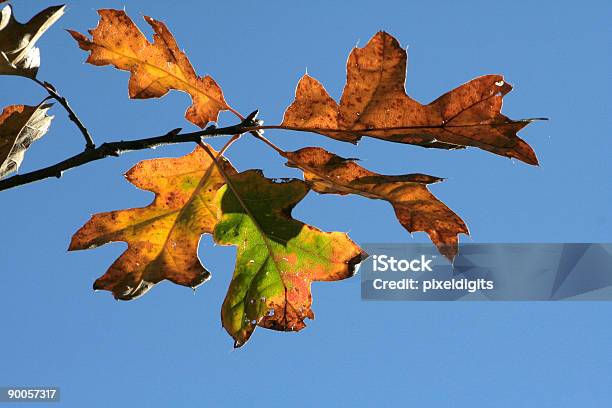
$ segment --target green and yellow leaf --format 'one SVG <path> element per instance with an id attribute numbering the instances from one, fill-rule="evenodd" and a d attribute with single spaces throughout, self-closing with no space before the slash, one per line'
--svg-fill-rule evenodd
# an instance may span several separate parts
<path id="1" fill-rule="evenodd" d="M 231 177 L 232 186 L 235 192 L 227 185 L 219 190 L 217 198 L 222 216 L 214 231 L 214 239 L 218 244 L 237 246 L 237 258 L 233 277 L 222 308 L 222 324 L 235 341 L 235 347 L 243 346 L 257 326 L 284 331 L 298 331 L 305 327 L 304 319 L 315 318 L 311 308 L 312 300 L 310 286 L 313 281 L 333 281 L 347 278 L 353 275 L 355 266 L 366 256 L 361 249 L 343 233 L 322 231 L 292 218 L 291 210 L 309 191 L 308 186 L 301 180 L 276 181 L 266 178 L 258 171 L 250 170 Z"/>
<path id="2" fill-rule="evenodd" d="M 116 299 L 129 300 L 145 294 L 154 284 L 166 279 L 176 284 L 194 288 L 210 278 L 210 274 L 203 266 L 198 257 L 198 246 L 201 234 L 212 233 L 218 218 L 219 209 L 215 197 L 217 191 L 224 183 L 223 178 L 212 160 L 199 146 L 191 153 L 182 157 L 147 160 L 139 163 L 126 174 L 127 180 L 138 187 L 155 193 L 155 200 L 146 207 L 108 212 L 94 215 L 72 238 L 69 250 L 77 250 L 93 248 L 110 242 L 121 241 L 127 242 L 128 248 L 109 268 L 107 272 L 94 282 L 94 289 L 111 291 Z M 234 175 L 235 171 L 227 160 L 220 159 L 226 173 Z"/>

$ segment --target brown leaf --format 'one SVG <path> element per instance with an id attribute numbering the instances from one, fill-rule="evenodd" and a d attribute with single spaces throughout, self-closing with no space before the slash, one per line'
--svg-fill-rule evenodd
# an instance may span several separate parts
<path id="1" fill-rule="evenodd" d="M 0 179 L 8 175 L 17 171 L 24 157 L 26 151 L 32 143 L 42 137 L 47 132 L 53 117 L 46 114 L 52 104 L 42 104 L 37 106 L 12 105 L 5 108 L 0 116 Z"/>
<path id="2" fill-rule="evenodd" d="M 294 152 L 287 152 L 283 154 L 289 161 L 287 165 L 301 168 L 304 172 L 304 177 L 314 191 L 321 193 L 344 194 L 356 194 L 370 198 L 384 200 L 391 203 L 400 222 L 409 232 L 422 231 L 426 232 L 442 254 L 452 261 L 457 252 L 459 233 L 470 234 L 462 219 L 438 199 L 428 190 L 427 185 L 443 179 L 423 174 L 412 174 L 391 176 L 374 173 L 358 165 L 351 160 L 343 158 L 318 147 L 307 147 Z"/>
<path id="3" fill-rule="evenodd" d="M 39 49 L 34 46 L 37 41 L 51 25 L 55 23 L 64 13 L 65 5 L 48 7 L 30 19 L 28 23 L 23 24 L 16 21 L 14 17 L 11 5 L 5 5 L 0 13 L 0 74 L 25 76 L 26 77 L 35 78 L 40 65 L 40 54 Z"/>
<path id="4" fill-rule="evenodd" d="M 295 99 L 285 112 L 283 126 L 308 129 L 342 141 L 357 143 L 363 135 L 394 142 L 413 144 L 431 148 L 454 149 L 474 146 L 504 156 L 518 159 L 533 165 L 538 163 L 536 156 L 530 146 L 515 134 L 532 120 L 514 121 L 501 114 L 502 98 L 513 88 L 499 75 L 488 75 L 477 78 L 443 95 L 427 105 L 423 105 L 406 95 L 404 87 L 407 55 L 396 39 L 384 32 L 379 32 L 362 48 L 356 48 L 351 52 L 347 64 L 347 80 L 339 105 L 334 101 L 320 83 L 309 75 L 304 75 L 297 86 Z"/>
<path id="5" fill-rule="evenodd" d="M 86 62 L 97 66 L 112 65 L 119 69 L 131 72 L 128 88 L 130 98 L 141 99 L 162 97 L 172 89 L 183 91 L 190 95 L 193 103 L 186 113 L 186 119 L 202 128 L 209 122 L 216 121 L 221 110 L 232 110 L 225 101 L 222 90 L 210 76 L 198 77 L 187 57 L 179 48 L 173 36 L 164 23 L 145 16 L 145 20 L 154 30 L 154 42 L 150 43 L 129 17 L 121 10 L 103 9 L 98 11 L 101 18 L 98 25 L 94 30 L 90 30 L 91 40 L 82 34 L 72 30 L 68 31 L 78 43 L 81 49 L 91 52 Z"/>
<path id="6" fill-rule="evenodd" d="M 154 201 L 148 207 L 114 211 L 95 215 L 73 236 L 69 250 L 77 250 L 93 248 L 110 242 L 123 241 L 128 243 L 128 248 L 110 267 L 106 273 L 94 283 L 94 289 L 110 290 L 116 299 L 129 300 L 141 296 L 161 280 L 167 279 L 177 284 L 194 288 L 210 278 L 210 274 L 200 263 L 197 253 L 200 236 L 204 233 L 212 233 L 218 217 L 218 207 L 215 198 L 216 192 L 225 182 L 208 155 L 199 147 L 184 157 L 147 160 L 140 162 L 126 174 L 127 180 L 139 188 L 156 193 Z M 227 174 L 236 173 L 231 164 L 223 159 L 222 163 Z"/>

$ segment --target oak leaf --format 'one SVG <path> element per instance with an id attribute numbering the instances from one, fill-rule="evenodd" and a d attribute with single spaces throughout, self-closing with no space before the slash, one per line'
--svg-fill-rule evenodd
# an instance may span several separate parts
<path id="1" fill-rule="evenodd" d="M 115 241 L 128 242 L 128 248 L 109 268 L 107 272 L 94 282 L 94 288 L 111 291 L 116 299 L 129 300 L 142 295 L 158 282 L 167 279 L 177 284 L 194 288 L 210 278 L 210 274 L 202 265 L 198 258 L 197 252 L 200 236 L 204 233 L 211 233 L 217 221 L 218 210 L 214 195 L 224 182 L 217 168 L 203 149 L 198 147 L 193 152 L 182 157 L 146 160 L 139 163 L 126 173 L 127 180 L 138 187 L 155 193 L 155 200 L 146 207 L 108 212 L 94 215 L 72 238 L 69 250 L 87 249 Z M 219 159 L 226 173 L 234 175 L 235 171 L 227 160 Z"/>
<path id="2" fill-rule="evenodd" d="M 291 209 L 308 194 L 309 188 L 303 181 L 295 179 L 280 182 L 265 178 L 259 171 L 250 170 L 231 177 L 231 184 L 236 193 L 227 185 L 218 191 L 218 201 L 223 215 L 214 231 L 214 239 L 219 244 L 237 246 L 237 260 L 232 280 L 222 307 L 222 324 L 235 341 L 235 347 L 243 346 L 257 326 L 284 331 L 298 331 L 305 327 L 304 318 L 314 318 L 311 306 L 312 300 L 310 288 L 312 281 L 333 281 L 351 277 L 354 273 L 354 268 L 365 256 L 361 249 L 343 233 L 322 231 L 291 218 Z"/>
<path id="3" fill-rule="evenodd" d="M 408 96 L 404 89 L 407 54 L 395 38 L 384 32 L 379 32 L 362 48 L 354 48 L 347 61 L 347 81 L 339 104 L 334 101 L 319 82 L 308 75 L 304 75 L 298 84 L 294 101 L 285 112 L 282 126 L 310 130 L 343 141 L 357 143 L 363 135 L 394 142 L 413 144 L 431 148 L 454 149 L 472 146 L 534 165 L 538 163 L 536 156 L 530 146 L 515 134 L 533 120 L 512 120 L 501 114 L 502 98 L 513 88 L 499 75 L 487 75 L 474 79 L 447 93 L 427 105 L 423 105 Z"/>
<path id="4" fill-rule="evenodd" d="M 0 179 L 8 175 L 17 171 L 23 160 L 26 151 L 33 142 L 41 138 L 49 129 L 53 116 L 50 116 L 46 113 L 52 104 L 41 104 L 37 106 L 14 105 L 6 107 L 0 115 Z"/>
<path id="5" fill-rule="evenodd" d="M 426 232 L 442 254 L 452 261 L 458 252 L 458 233 L 470 234 L 463 220 L 429 191 L 426 185 L 438 182 L 444 179 L 423 174 L 383 175 L 369 171 L 357 164 L 351 159 L 346 159 L 317 147 L 307 147 L 294 152 L 286 152 L 282 155 L 289 159 L 287 166 L 298 167 L 304 171 L 304 178 L 315 192 L 346 195 L 355 194 L 370 198 L 388 201 L 393 206 L 396 216 L 403 227 L 411 233 L 418 231 Z"/>
<path id="6" fill-rule="evenodd" d="M 149 41 L 123 10 L 102 9 L 98 11 L 100 18 L 98 26 L 90 32 L 92 39 L 76 31 L 68 30 L 83 50 L 91 52 L 86 61 L 97 66 L 112 65 L 121 70 L 131 71 L 128 88 L 130 98 L 139 99 L 162 97 L 172 89 L 188 93 L 192 99 L 192 105 L 186 112 L 186 119 L 202 128 L 209 122 L 217 121 L 220 110 L 231 110 L 225 100 L 221 89 L 210 76 L 198 77 L 193 67 L 184 52 L 180 50 L 175 39 L 164 23 L 147 16 L 143 19 L 154 29 L 153 44 Z"/>
<path id="7" fill-rule="evenodd" d="M 0 12 L 0 74 L 25 76 L 26 77 L 35 78 L 40 66 L 40 51 L 35 45 L 38 40 L 50 26 L 56 22 L 64 13 L 65 5 L 48 7 L 30 19 L 30 21 L 24 24 L 17 22 L 14 17 L 11 5 L 5 5 Z"/>

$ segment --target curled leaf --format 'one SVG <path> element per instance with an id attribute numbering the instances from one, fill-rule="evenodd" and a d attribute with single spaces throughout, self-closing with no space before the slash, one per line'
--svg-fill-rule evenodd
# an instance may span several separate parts
<path id="1" fill-rule="evenodd" d="M 6 107 L 0 115 L 0 179 L 8 175 L 17 171 L 23 160 L 26 151 L 33 142 L 41 138 L 47 132 L 53 117 L 46 114 L 52 104 L 41 104 L 37 106 L 14 105 Z"/>
<path id="2" fill-rule="evenodd" d="M 91 248 L 111 242 L 123 241 L 128 243 L 128 248 L 109 268 L 107 272 L 94 283 L 94 289 L 110 290 L 116 299 L 129 300 L 143 295 L 154 285 L 162 280 L 167 279 L 177 284 L 194 288 L 210 278 L 210 273 L 202 266 L 197 254 L 200 237 L 203 233 L 211 233 L 217 221 L 218 211 L 215 195 L 224 182 L 222 177 L 208 155 L 199 147 L 184 157 L 147 160 L 140 162 L 125 175 L 128 180 L 137 187 L 156 193 L 154 201 L 148 207 L 114 211 L 95 215 L 73 236 L 69 250 L 78 250 Z M 235 170 L 227 160 L 220 159 L 226 173 L 233 174 Z"/>
<path id="3" fill-rule="evenodd" d="M 49 7 L 39 13 L 24 24 L 17 22 L 14 17 L 11 5 L 5 5 L 0 12 L 0 74 L 25 76 L 26 77 L 35 78 L 40 66 L 40 50 L 34 45 L 50 26 L 56 22 L 64 13 L 65 6 L 63 5 Z"/>
<path id="4" fill-rule="evenodd" d="M 394 142 L 413 144 L 431 148 L 454 149 L 472 146 L 504 156 L 514 158 L 534 165 L 538 163 L 535 153 L 527 143 L 515 134 L 533 120 L 512 120 L 501 114 L 502 98 L 513 88 L 499 75 L 487 75 L 474 79 L 447 93 L 427 105 L 421 104 L 408 96 L 404 88 L 406 69 L 407 53 L 392 36 L 384 32 L 379 32 L 362 48 L 354 48 L 347 61 L 347 80 L 339 105 L 331 98 L 319 81 L 305 74 L 298 84 L 294 101 L 286 110 L 282 125 L 288 127 L 303 128 L 343 141 L 357 143 L 363 135 Z"/>
<path id="5" fill-rule="evenodd" d="M 343 233 L 322 231 L 292 218 L 291 210 L 309 191 L 306 184 L 299 180 L 274 181 L 266 178 L 258 171 L 250 170 L 231 177 L 232 184 L 236 194 L 227 185 L 219 190 L 218 199 L 222 217 L 214 230 L 214 239 L 218 244 L 237 246 L 237 260 L 232 280 L 222 308 L 222 324 L 235 341 L 235 347 L 243 346 L 257 326 L 284 331 L 298 331 L 305 327 L 304 318 L 315 318 L 311 308 L 312 299 L 310 288 L 312 281 L 333 281 L 351 277 L 354 273 L 354 268 L 366 255 Z"/>
<path id="6" fill-rule="evenodd" d="M 225 100 L 221 89 L 210 76 L 198 77 L 187 57 L 179 48 L 174 37 L 163 22 L 144 16 L 145 21 L 154 29 L 153 44 L 148 40 L 123 10 L 103 9 L 98 11 L 100 18 L 98 26 L 90 32 L 93 38 L 89 39 L 84 35 L 72 30 L 68 31 L 78 43 L 81 49 L 91 52 L 86 62 L 97 66 L 109 65 L 131 72 L 128 88 L 130 98 L 141 99 L 162 97 L 172 89 L 183 91 L 191 96 L 193 103 L 186 113 L 186 119 L 200 127 L 204 128 L 208 122 L 216 121 L 220 111 L 230 109 Z"/>
<path id="7" fill-rule="evenodd" d="M 343 158 L 318 147 L 307 147 L 294 152 L 287 152 L 283 154 L 289 161 L 287 166 L 298 167 L 304 171 L 304 178 L 314 191 L 321 193 L 344 194 L 355 194 L 370 198 L 388 201 L 393 206 L 396 216 L 404 228 L 410 232 L 422 231 L 427 233 L 440 252 L 452 261 L 458 251 L 458 233 L 470 234 L 463 220 L 429 191 L 426 185 L 443 180 L 437 177 L 421 174 L 412 174 L 391 176 L 374 173 L 360 166 L 350 159 Z"/>

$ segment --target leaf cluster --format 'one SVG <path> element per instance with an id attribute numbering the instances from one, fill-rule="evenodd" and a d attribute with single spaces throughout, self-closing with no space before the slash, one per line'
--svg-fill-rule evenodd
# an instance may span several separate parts
<path id="1" fill-rule="evenodd" d="M 116 299 L 131 300 L 143 295 L 162 279 L 194 289 L 212 277 L 198 256 L 198 245 L 202 234 L 211 234 L 217 244 L 236 246 L 237 254 L 232 280 L 221 309 L 222 322 L 237 348 L 245 343 L 257 327 L 293 332 L 305 328 L 305 318 L 313 319 L 311 285 L 313 281 L 335 281 L 353 276 L 356 267 L 367 255 L 344 233 L 323 231 L 293 218 L 290 212 L 308 193 L 355 195 L 389 202 L 398 221 L 409 232 L 425 231 L 442 254 L 451 261 L 457 256 L 459 235 L 470 233 L 463 220 L 430 192 L 428 186 L 444 179 L 426 174 L 383 175 L 364 168 L 354 159 L 343 158 L 318 146 L 308 146 L 295 151 L 285 151 L 263 135 L 264 129 L 312 132 L 355 145 L 363 136 L 434 149 L 456 150 L 472 147 L 534 165 L 538 163 L 535 153 L 516 133 L 534 119 L 512 120 L 501 113 L 503 98 L 512 88 L 501 75 L 485 75 L 472 80 L 424 105 L 405 94 L 406 52 L 395 38 L 383 31 L 376 33 L 364 47 L 352 49 L 347 62 L 347 79 L 340 101 L 336 102 L 317 79 L 305 74 L 298 82 L 294 101 L 287 107 L 282 123 L 265 127 L 255 113 L 244 116 L 229 105 L 218 83 L 209 76 L 199 76 L 164 22 L 144 16 L 154 33 L 150 41 L 123 10 L 99 9 L 100 21 L 88 36 L 69 29 L 78 46 L 88 53 L 86 62 L 99 66 L 109 65 L 129 73 L 128 91 L 131 99 L 160 98 L 172 90 L 188 93 L 192 102 L 184 117 L 203 130 L 186 134 L 177 128 L 160 137 L 121 142 L 108 142 L 98 147 L 65 98 L 49 83 L 36 79 L 41 56 L 34 43 L 64 13 L 64 5 L 47 8 L 23 24 L 16 21 L 10 4 L 2 8 L 0 24 L 0 74 L 16 75 L 33 80 L 49 94 L 38 106 L 13 105 L 3 109 L 0 122 L 0 190 L 62 174 L 64 170 L 128 150 L 149 148 L 157 144 L 195 142 L 195 149 L 184 157 L 143 160 L 126 173 L 127 182 L 156 195 L 147 207 L 118 210 L 94 215 L 72 238 L 69 250 L 83 250 L 118 241 L 127 242 L 128 248 L 94 284 L 94 289 L 110 291 Z M 51 123 L 48 99 L 54 99 L 65 109 L 87 143 L 84 152 L 55 165 L 22 175 L 6 177 L 17 171 L 29 145 L 47 132 Z M 260 169 L 238 172 L 223 154 L 244 135 L 250 135 L 276 151 L 288 166 L 303 170 L 303 179 L 274 180 L 266 177 Z M 220 111 L 232 112 L 240 123 L 223 128 L 215 127 Z M 204 142 L 205 137 L 230 136 L 226 144 L 218 153 Z"/>

